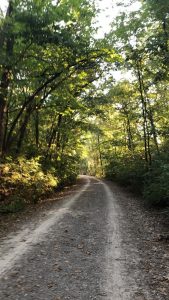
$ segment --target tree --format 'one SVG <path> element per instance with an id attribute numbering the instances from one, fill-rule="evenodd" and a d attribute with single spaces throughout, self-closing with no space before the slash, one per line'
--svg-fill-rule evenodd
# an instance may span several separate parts
<path id="1" fill-rule="evenodd" d="M 6 55 L 8 56 L 9 66 L 6 74 L 6 65 L 2 65 L 2 76 L 1 84 L 3 88 L 1 94 L 2 102 L 0 123 L 1 125 L 1 151 L 4 154 L 14 149 L 19 153 L 25 137 L 27 128 L 32 116 L 36 114 L 36 121 L 40 109 L 45 107 L 46 102 L 49 104 L 51 98 L 56 89 L 69 88 L 80 77 L 84 77 L 83 84 L 78 88 L 83 89 L 91 82 L 95 80 L 100 75 L 94 76 L 94 73 L 99 72 L 99 65 L 107 54 L 96 46 L 92 40 L 92 34 L 91 21 L 95 13 L 94 6 L 87 1 L 83 0 L 81 2 L 71 1 L 59 1 L 54 5 L 52 1 L 26 1 L 10 1 L 8 11 L 0 31 L 4 32 L 9 26 L 4 24 L 12 24 L 8 30 L 7 34 L 8 42 L 4 39 L 4 49 L 9 43 Z M 37 141 L 38 129 L 36 126 L 36 139 Z M 78 93 L 78 90 L 73 93 Z M 11 8 L 12 4 L 13 10 Z"/>

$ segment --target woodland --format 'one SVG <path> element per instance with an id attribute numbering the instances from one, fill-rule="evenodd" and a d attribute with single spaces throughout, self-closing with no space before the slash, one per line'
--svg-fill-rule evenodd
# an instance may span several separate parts
<path id="1" fill-rule="evenodd" d="M 140 0 L 141 7 L 138 11 L 124 12 L 112 20 L 111 29 L 102 39 L 97 36 L 97 26 L 95 22 L 95 16 L 99 13 L 95 1 L 83 0 L 9 0 L 6 14 L 0 11 L 0 212 L 4 213 L 17 211 L 23 208 L 26 202 L 34 203 L 66 185 L 73 183 L 76 179 L 78 174 L 87 174 L 110 179 L 130 188 L 144 197 L 146 203 L 151 206 L 167 206 L 169 202 L 169 88 L 169 0 Z M 122 79 L 117 80 L 114 75 L 117 70 L 127 75 Z"/>

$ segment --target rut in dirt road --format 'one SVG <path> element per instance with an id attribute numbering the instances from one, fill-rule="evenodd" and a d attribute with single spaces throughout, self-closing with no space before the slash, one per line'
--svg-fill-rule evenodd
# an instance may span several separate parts
<path id="1" fill-rule="evenodd" d="M 148 242 L 149 234 L 147 230 L 147 242 L 140 231 L 141 219 L 131 205 L 132 201 L 111 185 L 90 177 L 85 176 L 86 183 L 80 190 L 70 197 L 56 203 L 55 208 L 51 210 L 39 224 L 26 225 L 20 232 L 1 241 L 0 252 L 0 300 L 21 300 L 61 300 L 66 299 L 87 300 L 91 299 L 124 300 L 169 300 L 169 295 L 165 286 L 156 286 L 154 276 L 146 266 L 150 260 L 151 248 Z"/>

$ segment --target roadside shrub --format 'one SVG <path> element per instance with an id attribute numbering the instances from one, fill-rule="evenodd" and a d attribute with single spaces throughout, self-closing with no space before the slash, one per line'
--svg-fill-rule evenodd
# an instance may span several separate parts
<path id="1" fill-rule="evenodd" d="M 57 178 L 57 190 L 59 187 L 59 189 L 67 185 L 70 185 L 76 182 L 77 177 L 79 173 L 79 171 L 80 159 L 78 155 L 68 155 L 62 154 L 61 157 L 59 157 L 58 156 L 57 161 L 53 159 L 47 159 L 43 160 L 42 158 L 41 162 L 42 168 L 45 173 L 48 171 L 50 174 L 51 172 L 53 176 Z"/>
<path id="2" fill-rule="evenodd" d="M 73 155 L 75 156 L 69 155 L 62 155 L 62 157 L 61 159 L 57 161 L 56 174 L 56 175 L 59 179 L 59 187 L 63 187 L 63 186 L 72 184 L 76 182 L 77 177 L 79 173 L 79 169 L 80 159 L 78 155 Z"/>
<path id="3" fill-rule="evenodd" d="M 146 165 L 144 160 L 143 160 L 141 155 L 137 154 L 138 155 L 134 155 L 131 153 L 125 153 L 125 154 L 117 156 L 112 158 L 109 164 L 107 165 L 106 170 L 106 177 L 112 180 L 114 180 L 121 184 L 125 186 L 131 186 L 133 190 L 140 192 L 143 187 L 144 183 L 144 176 L 146 172 Z"/>
<path id="4" fill-rule="evenodd" d="M 140 154 L 134 155 L 127 153 L 113 157 L 107 166 L 106 171 L 106 177 L 119 183 L 123 185 L 128 186 L 135 192 L 142 194 L 145 200 L 146 205 L 151 206 L 158 206 L 160 207 L 169 206 L 169 162 L 168 153 L 164 152 L 157 156 L 157 155 L 152 156 L 152 162 L 151 166 L 146 165 L 145 161 Z"/>
<path id="5" fill-rule="evenodd" d="M 39 198 L 40 198 L 49 193 L 57 186 L 58 180 L 52 173 L 48 172 L 45 173 L 42 169 L 41 165 L 39 162 L 39 158 L 27 160 L 25 157 L 21 157 L 14 161 L 8 158 L 4 163 L 0 164 L 0 200 L 6 200 L 10 203 L 15 203 L 16 201 L 13 200 L 12 197 L 16 197 L 19 199 L 17 202 L 21 200 L 26 201 L 37 202 Z"/>
<path id="6" fill-rule="evenodd" d="M 169 205 L 169 163 L 164 163 L 164 161 L 155 161 L 150 170 L 146 175 L 145 178 L 145 182 L 143 191 L 143 195 L 147 204 L 150 206 L 154 205 L 155 206 L 165 206 Z"/>
<path id="7" fill-rule="evenodd" d="M 9 213 L 15 213 L 20 211 L 24 209 L 25 205 L 25 201 L 19 196 L 17 195 L 12 195 L 8 198 L 8 202 L 6 203 L 3 204 L 5 205 L 0 206 L 0 213 L 6 214 Z"/>

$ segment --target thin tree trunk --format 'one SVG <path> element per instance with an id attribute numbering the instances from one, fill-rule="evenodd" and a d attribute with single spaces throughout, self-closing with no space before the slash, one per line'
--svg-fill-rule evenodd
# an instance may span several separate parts
<path id="1" fill-rule="evenodd" d="M 160 152 L 159 151 L 159 147 L 157 137 L 157 133 L 154 121 L 153 115 L 151 109 L 149 112 L 149 118 L 151 125 L 152 132 L 155 146 L 156 148 L 157 153 L 159 154 Z"/>
<path id="2" fill-rule="evenodd" d="M 48 158 L 49 152 L 54 139 L 56 138 L 56 134 L 57 130 L 55 126 L 53 129 L 53 126 L 52 126 L 50 138 L 49 140 L 47 149 L 45 157 Z"/>
<path id="3" fill-rule="evenodd" d="M 39 144 L 39 111 L 36 107 L 35 116 L 35 136 L 36 146 L 38 150 Z"/>
<path id="4" fill-rule="evenodd" d="M 103 166 L 102 155 L 100 145 L 100 137 L 98 133 L 97 137 L 98 147 L 99 154 L 99 158 L 101 169 L 101 175 L 103 176 L 104 171 L 103 170 Z"/>
<path id="5" fill-rule="evenodd" d="M 148 164 L 149 159 L 148 161 L 148 152 L 147 135 L 147 128 L 146 124 L 147 122 L 146 117 L 147 119 L 146 114 L 146 105 L 144 97 L 144 94 L 142 85 L 141 72 L 138 60 L 137 63 L 137 70 L 139 86 L 140 98 L 141 98 L 142 108 L 143 125 L 144 144 L 145 159 Z"/>
<path id="6" fill-rule="evenodd" d="M 144 93 L 146 100 L 146 101 L 148 105 L 148 110 L 147 108 L 147 104 L 146 106 L 146 113 L 148 118 L 150 122 L 151 127 L 151 131 L 153 135 L 153 138 L 157 153 L 159 154 L 159 148 L 157 138 L 157 133 L 154 121 L 154 119 L 151 107 L 150 101 L 144 84 L 143 75 L 142 76 L 142 84 Z M 149 155 L 151 160 L 151 153 Z M 149 149 L 150 151 L 150 146 Z M 150 137 L 149 138 L 150 140 Z"/>
<path id="7" fill-rule="evenodd" d="M 60 143 L 61 134 L 60 129 L 63 117 L 62 113 L 61 115 L 60 113 L 58 117 L 57 130 L 56 145 L 56 159 L 58 157 L 59 151 L 61 146 Z"/>
<path id="8" fill-rule="evenodd" d="M 150 166 L 152 161 L 151 157 L 150 142 L 150 136 L 148 123 L 147 106 L 147 101 L 146 92 L 145 90 L 143 77 L 141 65 L 141 61 L 139 61 L 138 69 L 139 73 L 140 88 L 141 92 L 142 104 L 143 115 L 145 131 L 146 135 L 146 139 L 147 157 L 147 162 Z"/>
<path id="9" fill-rule="evenodd" d="M 168 52 L 168 38 L 167 25 L 166 18 L 164 18 L 164 20 L 162 22 L 162 26 L 165 37 L 165 42 L 164 40 L 165 44 L 165 51 Z"/>
<path id="10" fill-rule="evenodd" d="M 127 116 L 127 127 L 128 141 L 128 149 L 132 151 L 133 149 L 133 141 L 131 129 L 130 120 L 128 114 L 127 114 L 126 118 Z"/>
<path id="11" fill-rule="evenodd" d="M 49 141 L 46 154 L 46 159 L 49 155 L 49 153 L 52 143 L 54 143 L 56 139 L 56 145 L 57 153 L 60 147 L 60 128 L 62 120 L 62 114 L 60 113 L 58 117 L 57 123 L 58 124 L 54 126 L 54 124 L 52 125 L 50 138 Z"/>
<path id="12" fill-rule="evenodd" d="M 23 121 L 19 131 L 19 138 L 17 144 L 16 153 L 18 154 L 20 151 L 22 144 L 23 140 L 25 136 L 27 125 L 29 121 L 31 114 L 34 110 L 34 109 L 35 108 L 30 105 L 27 110 L 25 116 L 24 121 Z"/>

